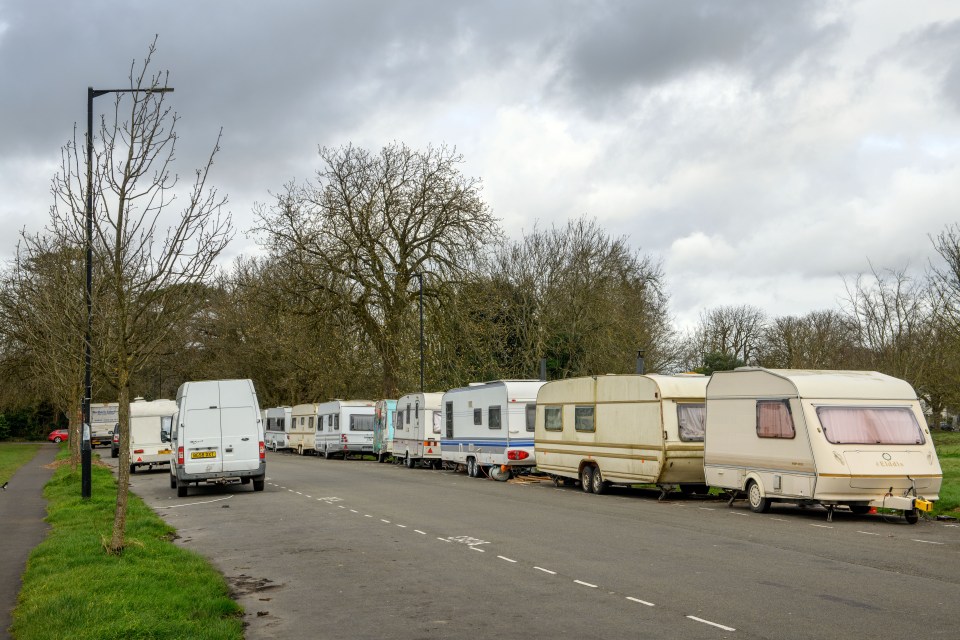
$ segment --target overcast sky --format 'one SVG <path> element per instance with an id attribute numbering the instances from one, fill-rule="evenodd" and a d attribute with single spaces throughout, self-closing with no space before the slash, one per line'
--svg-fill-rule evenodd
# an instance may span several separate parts
<path id="1" fill-rule="evenodd" d="M 229 200 L 238 234 L 229 257 L 256 250 L 243 232 L 251 227 L 253 203 L 265 202 L 287 182 L 311 177 L 319 165 L 317 147 L 352 143 L 374 150 L 389 142 L 455 145 L 465 157 L 464 173 L 483 178 L 485 199 L 510 236 L 586 214 L 664 263 L 673 314 L 679 326 L 693 324 L 702 310 L 720 305 L 753 304 L 776 316 L 837 307 L 845 276 L 876 266 L 924 268 L 934 256 L 929 237 L 956 220 L 960 196 L 960 2 L 923 0 L 854 2 L 513 0 L 501 2 L 272 0 L 268 2 L 87 0 L 77 1 L 0 0 L 0 259 L 12 256 L 19 228 L 40 229 L 52 202 L 49 185 L 74 126 L 86 127 L 86 87 L 123 88 L 133 59 L 142 60 L 155 34 L 159 36 L 154 68 L 169 70 L 179 122 L 178 172 L 188 177 L 210 151 L 221 127 L 224 133 L 211 181 Z"/>

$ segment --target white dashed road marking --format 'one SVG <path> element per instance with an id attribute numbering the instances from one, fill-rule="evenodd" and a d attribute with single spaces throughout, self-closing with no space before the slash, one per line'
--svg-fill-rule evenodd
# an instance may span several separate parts
<path id="1" fill-rule="evenodd" d="M 922 543 L 938 545 L 942 545 L 945 543 L 939 542 L 931 541 L 915 539 L 912 539 L 912 541 Z"/>
<path id="2" fill-rule="evenodd" d="M 830 529 L 834 528 L 832 526 L 817 524 L 811 524 L 810 526 L 821 528 L 825 528 Z"/>
<path id="3" fill-rule="evenodd" d="M 419 530 L 413 530 L 417 533 L 422 535 L 426 535 L 426 532 Z"/>
<path id="4" fill-rule="evenodd" d="M 703 619 L 693 616 L 688 615 L 687 618 L 715 627 L 728 631 L 734 631 L 737 629 L 723 625 Z"/>
<path id="5" fill-rule="evenodd" d="M 556 575 L 556 572 L 551 570 L 546 569 L 538 566 L 534 566 L 534 569 L 538 570 L 545 573 L 552 575 Z"/>
<path id="6" fill-rule="evenodd" d="M 592 588 L 598 588 L 598 585 L 593 584 L 578 580 L 575 579 L 573 582 L 581 585 L 584 586 Z"/>
<path id="7" fill-rule="evenodd" d="M 857 531 L 857 533 L 868 535 L 878 536 L 881 534 L 877 533 L 862 531 Z"/>
<path id="8" fill-rule="evenodd" d="M 628 596 L 627 595 L 626 599 L 637 603 L 643 604 L 643 605 L 652 607 L 655 606 L 654 603 L 649 602 L 632 597 Z"/>
<path id="9" fill-rule="evenodd" d="M 498 558 L 511 563 L 517 563 L 517 561 L 513 559 L 501 555 L 497 555 Z"/>

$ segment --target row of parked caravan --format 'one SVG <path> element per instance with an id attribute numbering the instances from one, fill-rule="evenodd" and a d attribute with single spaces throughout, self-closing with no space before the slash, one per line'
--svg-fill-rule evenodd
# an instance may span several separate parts
<path id="1" fill-rule="evenodd" d="M 729 493 L 731 500 L 745 495 L 752 510 L 764 513 L 774 501 L 826 506 L 830 517 L 838 505 L 863 514 L 875 507 L 902 511 L 908 521 L 916 523 L 920 511 L 929 511 L 939 494 L 943 474 L 915 391 L 904 381 L 876 372 L 739 369 L 711 375 L 604 375 L 554 381 L 506 380 L 474 384 L 442 393 L 414 393 L 395 400 L 342 401 L 271 408 L 263 412 L 267 448 L 330 456 L 369 454 L 413 466 L 464 468 L 471 477 L 488 476 L 499 480 L 534 471 L 546 474 L 558 484 L 578 484 L 587 492 L 601 494 L 612 485 L 648 484 L 685 493 L 705 493 L 713 486 Z"/>

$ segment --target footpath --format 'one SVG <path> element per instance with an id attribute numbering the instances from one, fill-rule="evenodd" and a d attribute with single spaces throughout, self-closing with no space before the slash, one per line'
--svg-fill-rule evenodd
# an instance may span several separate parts
<path id="1" fill-rule="evenodd" d="M 5 490 L 0 491 L 0 638 L 10 638 L 9 628 L 12 623 L 12 612 L 16 605 L 21 585 L 21 580 L 30 552 L 45 539 L 49 528 L 44 519 L 46 515 L 46 501 L 42 495 L 43 488 L 53 474 L 53 470 L 45 467 L 54 461 L 59 448 L 51 445 L 42 447 L 35 457 L 19 469 L 9 481 Z"/>

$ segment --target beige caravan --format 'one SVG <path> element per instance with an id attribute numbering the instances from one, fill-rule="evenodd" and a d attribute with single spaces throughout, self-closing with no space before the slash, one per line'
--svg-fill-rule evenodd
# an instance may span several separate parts
<path id="1" fill-rule="evenodd" d="M 765 512 L 772 502 L 791 502 L 803 505 L 820 504 L 827 507 L 829 520 L 836 505 L 845 505 L 856 513 L 866 513 L 872 506 L 902 510 L 908 522 L 917 522 L 919 510 L 929 510 L 938 496 L 942 478 L 940 465 L 914 389 L 905 381 L 876 372 L 860 371 L 771 370 L 759 368 L 740 368 L 734 371 L 715 372 L 707 388 L 707 435 L 705 445 L 705 477 L 709 485 L 734 491 L 731 500 L 744 491 L 754 512 Z"/>
<path id="2" fill-rule="evenodd" d="M 291 425 L 287 432 L 287 439 L 288 447 L 295 452 L 302 455 L 315 453 L 316 429 L 318 404 L 300 404 L 293 407 L 291 413 Z"/>
<path id="3" fill-rule="evenodd" d="M 602 494 L 610 484 L 655 484 L 665 491 L 676 486 L 687 492 L 705 490 L 703 470 L 704 398 L 708 378 L 701 375 L 637 375 L 594 376 L 549 382 L 540 387 L 537 397 L 535 432 L 535 456 L 538 469 L 551 475 L 556 483 L 579 480 L 584 491 Z"/>

